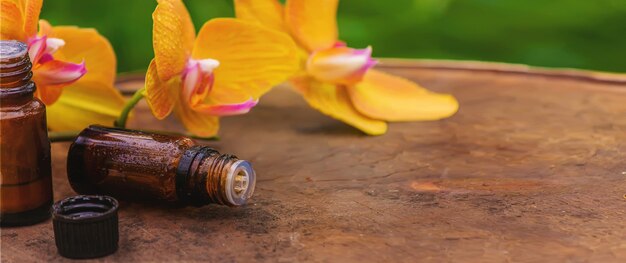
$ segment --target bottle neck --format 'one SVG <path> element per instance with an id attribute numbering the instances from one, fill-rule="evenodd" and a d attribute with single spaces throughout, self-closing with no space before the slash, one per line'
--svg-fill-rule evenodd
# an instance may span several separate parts
<path id="1" fill-rule="evenodd" d="M 17 105 L 26 103 L 32 99 L 36 88 L 31 79 L 33 75 L 32 70 L 32 65 L 29 58 L 27 45 L 17 41 L 0 41 L 0 99 L 2 99 L 4 105 L 9 105 L 13 104 Z"/>
<path id="2" fill-rule="evenodd" d="M 194 146 L 185 152 L 178 165 L 176 175 L 176 183 L 177 195 L 183 202 L 194 205 L 200 206 L 212 203 L 231 206 L 239 206 L 245 204 L 247 200 L 251 197 L 254 191 L 256 179 L 255 172 L 251 167 L 250 163 L 244 160 L 239 160 L 235 155 L 221 154 L 212 148 L 200 146 Z"/>

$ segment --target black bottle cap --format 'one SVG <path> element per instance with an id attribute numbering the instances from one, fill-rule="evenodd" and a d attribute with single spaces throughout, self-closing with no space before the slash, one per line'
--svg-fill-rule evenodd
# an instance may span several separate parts
<path id="1" fill-rule="evenodd" d="M 53 205 L 53 222 L 55 241 L 59 254 L 65 257 L 78 259 L 102 257 L 113 253 L 117 250 L 119 237 L 118 222 L 118 203 L 116 199 L 108 196 L 96 196 L 80 195 L 61 200 Z"/>

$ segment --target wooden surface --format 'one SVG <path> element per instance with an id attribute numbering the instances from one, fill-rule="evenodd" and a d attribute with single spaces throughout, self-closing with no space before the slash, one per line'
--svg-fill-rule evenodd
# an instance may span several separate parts
<path id="1" fill-rule="evenodd" d="M 306 261 L 339 262 L 440 262 L 444 261 L 519 262 L 626 262 L 626 76 L 570 71 L 550 71 L 476 63 L 472 65 L 443 62 L 388 62 L 380 68 L 415 80 L 432 89 L 457 95 L 461 106 L 459 113 L 450 119 L 434 122 L 391 124 L 387 135 L 368 137 L 307 107 L 302 99 L 285 87 L 276 88 L 248 115 L 223 119 L 221 132 L 222 140 L 208 144 L 251 161 L 258 174 L 257 191 L 249 206 L 236 209 L 218 206 L 198 208 L 177 208 L 122 202 L 120 217 L 120 250 L 101 261 L 168 261 L 172 260 L 244 262 L 255 261 L 280 262 Z M 51 221 L 36 226 L 2 229 L 2 262 L 63 261 L 55 249 Z M 74 194 L 66 182 L 65 161 L 68 143 L 53 144 L 55 201 Z M 180 129 L 175 119 L 155 121 L 142 103 L 131 127 Z M 121 86 L 125 89 L 137 88 L 138 82 L 127 78 Z"/>

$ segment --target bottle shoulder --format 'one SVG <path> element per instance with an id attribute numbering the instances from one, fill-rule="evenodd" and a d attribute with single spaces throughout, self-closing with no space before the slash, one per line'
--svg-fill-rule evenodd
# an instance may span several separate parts
<path id="1" fill-rule="evenodd" d="M 39 115 L 45 113 L 46 109 L 45 105 L 40 99 L 34 98 L 23 104 L 14 104 L 8 103 L 4 101 L 0 101 L 0 114 L 2 119 L 6 119 L 21 118 L 35 115 Z"/>

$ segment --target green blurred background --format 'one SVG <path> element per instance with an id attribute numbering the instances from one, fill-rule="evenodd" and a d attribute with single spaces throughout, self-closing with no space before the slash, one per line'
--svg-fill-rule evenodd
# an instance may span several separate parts
<path id="1" fill-rule="evenodd" d="M 423 58 L 498 61 L 550 67 L 568 67 L 619 72 L 626 72 L 626 0 L 342 0 L 339 9 L 339 21 L 341 38 L 357 49 L 372 44 L 375 57 Z M 118 54 L 118 72 L 144 71 L 153 55 L 151 43 L 151 14 L 157 4 L 154 0 L 47 0 L 44 5 L 41 17 L 48 20 L 54 25 L 77 25 L 83 27 L 94 27 L 111 41 Z M 229 0 L 185 0 L 197 29 L 208 19 L 216 17 L 233 16 L 233 3 Z"/>

